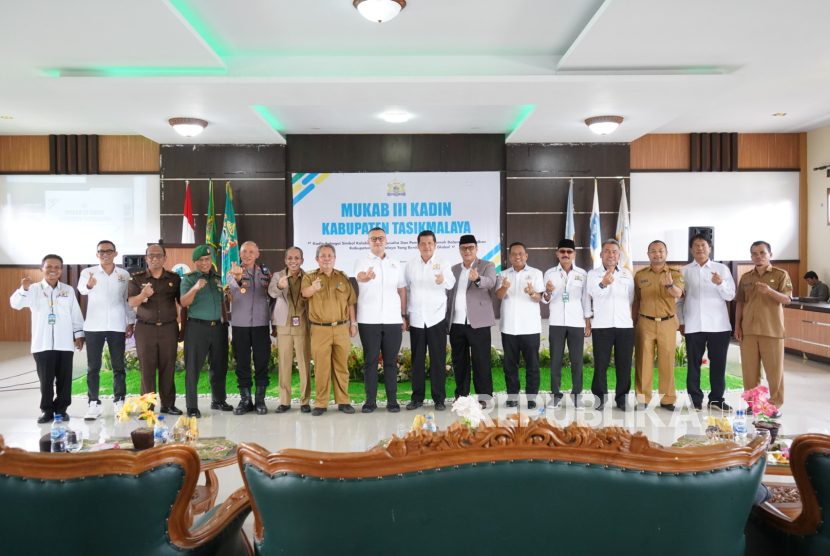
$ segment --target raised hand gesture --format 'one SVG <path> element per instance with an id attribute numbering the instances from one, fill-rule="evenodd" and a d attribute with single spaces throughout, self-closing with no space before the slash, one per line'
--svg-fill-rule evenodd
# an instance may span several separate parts
<path id="1" fill-rule="evenodd" d="M 435 274 L 436 278 L 435 283 L 439 285 L 443 283 L 444 282 L 444 278 L 443 274 Z"/>
<path id="2" fill-rule="evenodd" d="M 501 288 L 505 290 L 508 290 L 511 286 L 512 285 L 506 277 L 504 279 L 503 277 Z"/>
<path id="3" fill-rule="evenodd" d="M 94 287 L 97 283 L 97 281 L 93 275 L 91 274 L 90 273 L 88 279 L 87 284 L 87 288 L 90 289 Z"/>
<path id="4" fill-rule="evenodd" d="M 194 284 L 192 290 L 198 291 L 205 287 L 207 285 L 207 281 L 205 279 L 201 278 Z"/>
<path id="5" fill-rule="evenodd" d="M 232 274 L 236 281 L 239 282 L 241 281 L 244 268 L 236 264 L 236 262 L 232 262 L 232 265 L 229 274 Z"/>
<path id="6" fill-rule="evenodd" d="M 151 284 L 147 283 L 142 290 L 142 294 L 146 300 L 147 297 L 148 298 L 154 294 L 154 290 Z"/>
<path id="7" fill-rule="evenodd" d="M 612 284 L 615 280 L 614 275 L 613 277 L 614 269 L 612 269 L 607 271 L 603 278 L 601 282 L 602 285 L 607 287 L 608 286 Z"/>
<path id="8" fill-rule="evenodd" d="M 32 279 L 29 276 L 25 277 L 21 280 L 21 286 L 23 287 L 24 291 L 28 291 L 29 287 L 32 283 Z"/>
<path id="9" fill-rule="evenodd" d="M 531 296 L 535 295 L 535 290 L 534 290 L 532 282 L 527 282 L 527 286 L 524 288 L 524 292 Z"/>
<path id="10" fill-rule="evenodd" d="M 287 288 L 289 285 L 288 276 L 286 273 L 286 275 L 282 277 L 279 281 L 277 285 L 279 289 L 283 290 Z"/>
<path id="11" fill-rule="evenodd" d="M 673 280 L 672 275 L 670 271 L 666 271 L 662 279 L 662 285 L 666 287 L 673 286 Z"/>
<path id="12" fill-rule="evenodd" d="M 376 275 L 373 269 L 373 266 L 370 266 L 365 273 L 366 279 L 369 280 L 376 278 Z"/>
<path id="13" fill-rule="evenodd" d="M 322 288 L 322 284 L 321 279 L 322 278 L 318 277 L 312 282 L 312 287 L 317 291 L 318 291 Z"/>
<path id="14" fill-rule="evenodd" d="M 552 280 L 548 280 L 546 284 L 546 288 L 545 290 L 547 294 L 552 294 L 555 289 L 555 286 Z"/>
<path id="15" fill-rule="evenodd" d="M 712 272 L 712 276 L 711 280 L 714 284 L 718 285 L 722 283 L 723 283 L 723 278 L 716 272 Z"/>
<path id="16" fill-rule="evenodd" d="M 479 276 L 478 272 L 476 268 L 472 268 L 469 274 L 469 281 L 474 282 L 478 280 Z"/>

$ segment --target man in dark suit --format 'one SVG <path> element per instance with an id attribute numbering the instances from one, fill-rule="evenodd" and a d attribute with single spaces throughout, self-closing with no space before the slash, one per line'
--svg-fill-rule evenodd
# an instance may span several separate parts
<path id="1" fill-rule="evenodd" d="M 495 325 L 492 294 L 496 281 L 496 276 L 494 263 L 477 258 L 477 241 L 473 235 L 462 235 L 459 248 L 463 262 L 455 265 L 451 269 L 456 280 L 454 287 L 448 291 L 447 313 L 446 320 L 448 324 L 454 373 L 456 382 L 455 398 L 470 395 L 470 364 L 472 360 L 472 380 L 480 402 L 485 402 L 493 396 L 493 388 L 490 353 L 491 345 L 491 327 Z"/>

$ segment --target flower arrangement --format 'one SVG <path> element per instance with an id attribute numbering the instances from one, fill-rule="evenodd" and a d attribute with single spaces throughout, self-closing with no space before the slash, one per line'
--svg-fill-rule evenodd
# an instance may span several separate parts
<path id="1" fill-rule="evenodd" d="M 128 422 L 131 418 L 130 414 L 136 412 L 140 412 L 139 419 L 145 419 L 150 427 L 154 426 L 157 420 L 157 416 L 151 407 L 159 404 L 159 397 L 157 393 L 150 393 L 138 396 L 133 396 L 126 398 L 123 406 L 116 416 L 120 423 Z"/>
<path id="2" fill-rule="evenodd" d="M 465 396 L 457 398 L 450 409 L 457 414 L 461 418 L 461 422 L 466 424 L 471 428 L 475 428 L 485 418 L 480 404 L 476 396 Z"/>
<path id="3" fill-rule="evenodd" d="M 771 417 L 777 412 L 777 408 L 769 402 L 769 391 L 767 387 L 763 386 L 757 386 L 756 388 L 743 392 L 741 396 L 743 400 L 747 402 L 749 410 L 753 414 L 756 419 L 761 418 L 766 421 L 771 421 Z"/>

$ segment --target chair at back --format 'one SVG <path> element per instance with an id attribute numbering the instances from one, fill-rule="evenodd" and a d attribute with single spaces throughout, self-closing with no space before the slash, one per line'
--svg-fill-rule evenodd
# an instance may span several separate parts
<path id="1" fill-rule="evenodd" d="M 240 489 L 189 528 L 189 506 L 199 476 L 200 462 L 194 449 L 181 445 L 169 445 L 136 453 L 121 450 L 75 454 L 41 454 L 7 447 L 0 435 L 0 522 L 3 530 L 0 553 L 12 555 L 76 555 L 115 554 L 119 556 L 247 554 L 252 550 L 240 529 L 251 509 L 245 489 Z"/>
<path id="2" fill-rule="evenodd" d="M 374 555 L 440 553 L 457 554 L 518 554 L 542 550 L 559 554 L 651 554 L 737 556 L 745 554 L 743 530 L 763 473 L 766 441 L 759 438 L 743 448 L 732 443 L 700 448 L 664 448 L 617 426 L 594 430 L 582 422 L 562 428 L 543 421 L 502 420 L 474 431 L 458 423 L 436 433 L 419 430 L 365 453 L 335 454 L 288 449 L 272 454 L 255 445 L 240 444 L 238 457 L 255 515 L 255 549 L 260 555 L 309 553 Z"/>
<path id="3" fill-rule="evenodd" d="M 806 434 L 796 438 L 790 447 L 790 467 L 801 497 L 802 508 L 800 514 L 792 520 L 767 502 L 754 509 L 746 527 L 747 555 L 804 556 L 830 556 L 830 528 L 827 523 L 830 518 L 830 435 Z"/>

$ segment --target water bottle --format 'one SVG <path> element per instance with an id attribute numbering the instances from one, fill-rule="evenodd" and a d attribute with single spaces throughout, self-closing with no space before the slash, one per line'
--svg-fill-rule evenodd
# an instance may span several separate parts
<path id="1" fill-rule="evenodd" d="M 546 410 L 544 406 L 539 407 L 539 412 L 537 418 L 537 419 L 541 421 L 545 421 L 547 418 L 546 414 Z"/>
<path id="2" fill-rule="evenodd" d="M 427 417 L 425 422 L 423 426 L 424 429 L 429 430 L 433 432 L 437 432 L 437 427 L 434 420 L 434 417 L 431 412 Z"/>
<path id="3" fill-rule="evenodd" d="M 50 434 L 51 440 L 51 453 L 66 453 L 66 428 L 62 420 L 62 415 L 55 415 Z"/>
<path id="4" fill-rule="evenodd" d="M 169 431 L 165 422 L 164 421 L 164 416 L 159 416 L 154 427 L 154 446 L 157 447 L 166 444 L 169 440 Z"/>
<path id="5" fill-rule="evenodd" d="M 733 429 L 734 439 L 738 444 L 743 445 L 746 443 L 747 427 L 744 411 L 740 409 L 736 411 L 736 415 L 733 422 Z"/>

